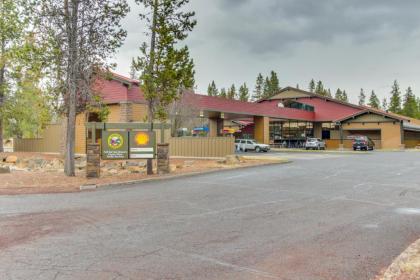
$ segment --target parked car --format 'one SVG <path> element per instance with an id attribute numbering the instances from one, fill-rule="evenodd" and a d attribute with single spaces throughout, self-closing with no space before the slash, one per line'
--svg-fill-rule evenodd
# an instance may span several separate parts
<path id="1" fill-rule="evenodd" d="M 366 151 L 370 150 L 374 150 L 375 143 L 368 137 L 366 136 L 359 136 L 355 138 L 354 138 L 352 143 L 353 149 L 354 150 L 366 150 Z"/>
<path id="2" fill-rule="evenodd" d="M 306 150 L 312 149 L 319 150 L 325 150 L 326 146 L 325 142 L 322 140 L 318 138 L 308 138 L 305 143 L 305 146 Z"/>
<path id="3" fill-rule="evenodd" d="M 236 150 L 241 150 L 245 152 L 252 150 L 258 152 L 267 152 L 270 150 L 270 146 L 266 144 L 257 143 L 255 140 L 251 139 L 238 139 L 236 140 L 235 141 L 235 146 Z"/>

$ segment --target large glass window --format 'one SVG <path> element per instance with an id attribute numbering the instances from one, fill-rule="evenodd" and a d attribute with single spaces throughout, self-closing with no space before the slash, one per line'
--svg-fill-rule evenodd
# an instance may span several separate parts
<path id="1" fill-rule="evenodd" d="M 313 137 L 314 133 L 313 132 L 313 125 L 311 122 L 289 121 L 280 121 L 276 122 L 270 122 L 270 137 L 271 143 L 279 143 L 285 140 L 303 140 L 309 137 Z"/>
<path id="2" fill-rule="evenodd" d="M 310 112 L 314 112 L 314 107 L 310 105 L 304 104 L 296 101 L 288 100 L 283 102 L 283 105 L 288 108 L 292 108 L 302 110 L 308 111 Z"/>

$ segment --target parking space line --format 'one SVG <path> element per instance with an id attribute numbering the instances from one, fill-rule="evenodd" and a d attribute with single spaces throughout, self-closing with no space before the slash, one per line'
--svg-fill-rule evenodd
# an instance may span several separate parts
<path id="1" fill-rule="evenodd" d="M 239 271 L 243 271 L 267 278 L 274 279 L 281 279 L 279 277 L 267 272 L 248 267 L 244 266 L 241 266 L 230 263 L 216 259 L 209 257 L 193 253 L 189 253 L 175 249 L 169 248 L 164 248 L 166 249 L 170 251 L 171 251 L 188 256 L 194 259 L 197 259 L 203 261 L 209 262 L 215 264 L 233 269 Z"/>

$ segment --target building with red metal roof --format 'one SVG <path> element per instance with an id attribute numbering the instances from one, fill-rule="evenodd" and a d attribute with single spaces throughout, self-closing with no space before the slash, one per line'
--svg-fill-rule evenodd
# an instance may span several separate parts
<path id="1" fill-rule="evenodd" d="M 242 122 L 242 126 L 252 128 L 247 130 L 259 142 L 300 147 L 307 137 L 315 137 L 325 140 L 329 148 L 351 147 L 351 135 L 365 135 L 372 138 L 378 148 L 393 149 L 399 148 L 405 145 L 410 146 L 420 145 L 420 121 L 389 113 L 381 110 L 340 101 L 296 88 L 286 87 L 277 94 L 269 99 L 256 102 L 245 102 L 187 92 L 182 95 L 183 105 L 192 109 L 194 116 L 208 122 L 209 136 L 220 136 L 224 130 L 225 122 L 230 121 Z M 107 122 L 139 122 L 144 121 L 147 115 L 146 101 L 141 91 L 139 81 L 117 74 L 113 73 L 108 79 L 98 80 L 95 84 L 95 89 L 111 110 Z M 80 121 L 91 121 L 95 118 L 86 118 Z"/>

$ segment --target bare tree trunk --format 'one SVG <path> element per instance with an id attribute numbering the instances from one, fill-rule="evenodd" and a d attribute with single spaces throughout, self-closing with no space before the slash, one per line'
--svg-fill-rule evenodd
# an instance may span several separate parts
<path id="1" fill-rule="evenodd" d="M 66 140 L 65 159 L 65 174 L 68 176 L 75 176 L 75 133 L 76 111 L 77 76 L 78 61 L 77 44 L 77 30 L 78 16 L 79 0 L 71 0 L 72 5 L 71 9 L 71 13 L 69 13 L 68 0 L 65 0 L 66 26 L 66 30 L 69 42 L 69 66 L 68 81 L 67 79 L 68 86 L 67 115 Z"/>
<path id="2" fill-rule="evenodd" d="M 0 68 L 0 152 L 4 152 L 3 141 L 3 113 L 2 111 L 4 103 L 4 85 L 5 67 L 1 67 L 3 68 Z M 4 44 L 2 44 L 2 54 L 3 52 L 3 48 Z"/>
<path id="3" fill-rule="evenodd" d="M 0 152 L 4 152 L 3 141 L 3 116 L 2 111 L 4 103 L 4 96 L 5 76 L 5 72 L 6 70 L 4 64 L 0 69 Z M 0 41 L 1 39 L 0 48 L 0 57 L 2 60 L 5 53 L 5 38 L 4 34 L 1 34 L 1 36 Z M 4 0 L 2 0 L 1 4 L 2 4 L 1 16 L 4 17 Z"/>
<path id="4" fill-rule="evenodd" d="M 149 101 L 148 117 L 149 125 L 149 131 L 153 131 L 154 130 L 153 113 L 152 106 L 153 106 L 151 101 Z M 153 159 L 147 159 L 147 175 L 152 175 L 153 173 Z"/>
<path id="5" fill-rule="evenodd" d="M 153 6 L 153 10 L 152 29 L 151 27 L 152 32 L 151 36 L 150 53 L 149 70 L 148 68 L 150 74 L 153 75 L 154 70 L 155 58 L 156 36 L 157 15 L 158 11 L 158 0 L 155 0 Z M 153 131 L 154 112 L 153 107 L 154 105 L 152 100 L 149 100 L 148 107 L 148 111 L 149 131 Z M 152 175 L 153 173 L 153 160 L 151 159 L 147 159 L 147 175 Z"/>

